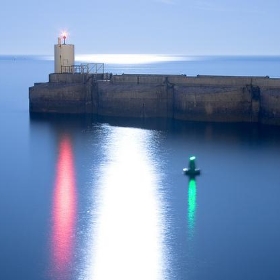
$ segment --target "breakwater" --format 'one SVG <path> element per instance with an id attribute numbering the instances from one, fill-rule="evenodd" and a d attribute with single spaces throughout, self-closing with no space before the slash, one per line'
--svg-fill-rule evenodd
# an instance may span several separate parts
<path id="1" fill-rule="evenodd" d="M 171 118 L 190 121 L 227 122 L 258 122 L 263 124 L 280 125 L 280 78 L 258 77 L 214 76 L 199 76 L 192 77 L 184 75 L 149 75 L 127 74 L 118 75 L 104 74 L 59 73 L 49 75 L 49 83 L 37 83 L 29 89 L 29 107 L 31 113 L 91 114 L 103 116 L 134 117 L 145 118 L 156 117 Z"/>

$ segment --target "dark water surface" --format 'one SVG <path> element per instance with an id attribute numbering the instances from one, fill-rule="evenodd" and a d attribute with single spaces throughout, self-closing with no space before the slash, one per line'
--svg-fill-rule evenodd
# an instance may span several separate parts
<path id="1" fill-rule="evenodd" d="M 31 280 L 68 279 L 106 280 L 111 279 L 177 279 L 207 280 L 242 279 L 280 279 L 280 221 L 278 216 L 280 212 L 280 129 L 275 127 L 241 124 L 185 123 L 180 121 L 123 119 L 115 118 L 96 118 L 88 116 L 54 116 L 50 117 L 28 116 L 28 87 L 35 82 L 46 81 L 48 73 L 52 72 L 52 62 L 39 60 L 19 60 L 0 60 L 1 79 L 0 109 L 0 184 L 0 279 L 27 279 Z M 188 165 L 188 157 L 194 154 L 203 173 L 193 182 L 182 174 L 182 169 Z"/>

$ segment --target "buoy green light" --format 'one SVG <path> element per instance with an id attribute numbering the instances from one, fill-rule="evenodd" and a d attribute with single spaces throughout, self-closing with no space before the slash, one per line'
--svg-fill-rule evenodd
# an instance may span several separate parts
<path id="1" fill-rule="evenodd" d="M 197 169 L 196 166 L 195 161 L 196 157 L 195 156 L 191 156 L 189 159 L 189 168 L 184 168 L 183 170 L 184 174 L 189 176 L 190 178 L 194 178 L 195 176 L 200 175 L 200 169 Z"/>
<path id="2" fill-rule="evenodd" d="M 191 178 L 189 181 L 188 194 L 188 221 L 190 236 L 191 240 L 194 236 L 195 227 L 196 213 L 196 206 L 197 208 L 196 201 L 196 182 L 194 178 Z"/>

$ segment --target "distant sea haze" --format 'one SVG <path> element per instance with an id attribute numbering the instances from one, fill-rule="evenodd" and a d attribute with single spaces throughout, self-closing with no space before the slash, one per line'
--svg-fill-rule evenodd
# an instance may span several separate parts
<path id="1" fill-rule="evenodd" d="M 197 56 L 179 55 L 157 54 L 76 54 L 75 59 L 75 64 L 88 63 L 105 63 L 105 72 L 110 72 L 114 74 L 120 74 L 124 73 L 129 74 L 183 74 L 191 76 L 202 75 L 249 76 L 268 76 L 272 78 L 280 77 L 280 56 Z M 6 60 L 7 61 L 42 60 L 52 62 L 54 58 L 53 55 L 32 56 L 22 55 L 0 55 L 0 61 Z"/>

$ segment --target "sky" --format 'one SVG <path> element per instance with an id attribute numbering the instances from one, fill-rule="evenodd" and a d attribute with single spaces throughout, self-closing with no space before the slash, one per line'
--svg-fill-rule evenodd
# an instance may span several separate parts
<path id="1" fill-rule="evenodd" d="M 77 1 L 55 0 L 42 1 L 34 0 L 4 0 L 0 9 L 0 55 L 11 54 L 53 55 L 53 47 L 62 31 L 67 31 L 69 35 L 66 42 L 75 45 L 75 54 L 169 54 L 192 55 L 280 55 L 280 38 L 279 34 L 280 26 L 280 0 L 210 0 L 206 1 L 174 0 L 108 0 L 104 1 L 90 0 Z"/>

